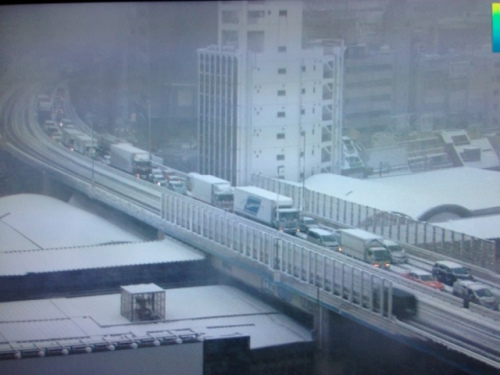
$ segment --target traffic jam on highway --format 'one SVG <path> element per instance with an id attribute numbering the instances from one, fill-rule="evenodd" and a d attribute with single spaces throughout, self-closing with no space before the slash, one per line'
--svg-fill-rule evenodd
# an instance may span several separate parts
<path id="1" fill-rule="evenodd" d="M 327 249 L 371 264 L 376 267 L 398 273 L 404 278 L 436 290 L 451 293 L 463 300 L 463 307 L 467 308 L 472 303 L 494 310 L 499 310 L 500 293 L 497 288 L 475 279 L 468 268 L 451 260 L 440 260 L 431 264 L 420 258 L 410 257 L 401 244 L 358 228 L 340 229 L 326 223 L 320 223 L 296 207 L 292 198 L 253 186 L 243 186 L 233 187 L 230 182 L 211 175 L 204 175 L 192 172 L 186 174 L 164 166 L 160 158 L 154 157 L 154 163 L 151 153 L 134 146 L 132 143 L 110 134 L 88 134 L 74 125 L 71 120 L 65 117 L 64 107 L 65 93 L 62 88 L 58 88 L 53 96 L 43 94 L 38 96 L 38 120 L 49 138 L 70 150 L 177 193 L 189 196 L 200 201 L 298 237 L 304 240 Z"/>

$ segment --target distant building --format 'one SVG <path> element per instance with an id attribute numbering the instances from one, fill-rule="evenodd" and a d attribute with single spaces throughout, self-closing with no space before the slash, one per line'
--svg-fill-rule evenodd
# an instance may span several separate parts
<path id="1" fill-rule="evenodd" d="M 390 124 L 393 111 L 395 76 L 396 71 L 394 62 L 395 56 L 394 52 L 387 46 L 376 49 L 370 48 L 365 44 L 347 46 L 345 56 L 344 93 L 343 98 L 343 129 L 355 129 L 359 131 L 371 133 L 387 129 Z"/>
<path id="2" fill-rule="evenodd" d="M 500 57 L 496 56 L 489 51 L 473 50 L 448 53 L 440 55 L 420 54 L 416 60 L 412 82 L 414 93 L 412 109 L 415 114 L 430 116 L 433 130 L 464 128 L 471 125 L 476 125 L 485 129 L 497 128 L 500 123 Z"/>
<path id="3" fill-rule="evenodd" d="M 286 1 L 221 2 L 219 6 L 219 21 L 218 44 L 198 50 L 199 76 L 199 121 L 198 126 L 199 148 L 199 173 L 212 174 L 230 181 L 235 185 L 246 185 L 253 173 L 296 181 L 313 174 L 325 172 L 339 173 L 341 154 L 341 97 L 344 48 L 342 42 L 318 41 L 308 44 L 308 48 L 302 48 L 302 3 Z"/>
<path id="4" fill-rule="evenodd" d="M 457 130 L 453 131 L 444 131 L 439 134 L 451 158 L 456 166 L 463 166 L 479 168 L 483 169 L 500 170 L 500 165 L 499 158 L 491 144 L 488 138 L 484 137 L 473 139 L 470 138 L 466 131 L 462 130 Z"/>
<path id="5" fill-rule="evenodd" d="M 496 151 L 487 137 L 470 137 L 466 130 L 444 130 L 440 131 L 416 133 L 404 138 L 389 137 L 392 134 L 384 133 L 376 134 L 375 138 L 374 147 L 364 150 L 363 154 L 365 163 L 370 170 L 375 172 L 374 176 L 398 173 L 411 173 L 429 170 L 457 167 L 469 167 L 492 170 L 500 170 L 500 162 Z"/>

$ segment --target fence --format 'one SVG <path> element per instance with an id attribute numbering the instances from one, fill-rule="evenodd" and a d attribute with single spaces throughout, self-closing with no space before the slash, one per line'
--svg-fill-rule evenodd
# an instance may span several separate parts
<path id="1" fill-rule="evenodd" d="M 306 189 L 301 184 L 274 179 L 259 175 L 252 175 L 252 184 L 267 190 L 273 191 L 293 198 L 298 207 L 302 207 L 304 212 L 332 222 L 338 227 L 346 227 L 361 228 L 390 239 L 429 251 L 436 255 L 436 259 L 440 256 L 452 258 L 472 265 L 491 270 L 496 272 L 495 241 L 482 239 L 442 228 L 426 222 L 418 221 L 404 215 L 384 211 Z"/>

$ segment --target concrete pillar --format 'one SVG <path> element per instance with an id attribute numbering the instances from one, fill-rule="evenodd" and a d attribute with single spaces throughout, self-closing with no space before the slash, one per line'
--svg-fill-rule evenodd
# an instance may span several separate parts
<path id="1" fill-rule="evenodd" d="M 314 314 L 314 329 L 313 333 L 316 346 L 315 367 L 314 375 L 324 375 L 331 374 L 332 362 L 331 354 L 333 349 L 332 346 L 332 338 L 334 334 L 330 316 L 331 312 L 326 308 L 318 305 Z"/>
<path id="2" fill-rule="evenodd" d="M 48 196 L 52 196 L 53 194 L 53 185 L 52 180 L 44 170 L 42 173 L 42 179 L 41 194 Z"/>
<path id="3" fill-rule="evenodd" d="M 160 229 L 158 229 L 157 235 L 157 239 L 159 240 L 163 240 L 165 237 L 165 233 Z"/>

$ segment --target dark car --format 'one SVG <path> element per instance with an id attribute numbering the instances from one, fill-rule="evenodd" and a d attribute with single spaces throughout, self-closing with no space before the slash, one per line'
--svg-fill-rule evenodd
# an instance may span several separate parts
<path id="1" fill-rule="evenodd" d="M 434 265 L 432 269 L 432 275 L 439 281 L 447 285 L 452 286 L 458 280 L 474 280 L 469 270 L 465 268 L 461 265 L 450 261 L 437 261 Z"/>

